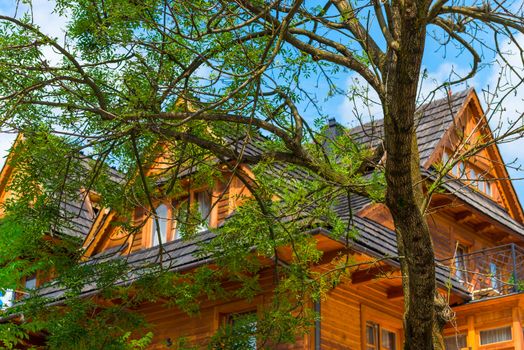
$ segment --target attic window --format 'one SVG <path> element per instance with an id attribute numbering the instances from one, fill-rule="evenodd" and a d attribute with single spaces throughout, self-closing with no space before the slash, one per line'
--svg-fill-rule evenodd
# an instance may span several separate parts
<path id="1" fill-rule="evenodd" d="M 168 228 L 170 225 L 169 211 L 167 206 L 164 204 L 160 204 L 155 210 L 152 227 L 151 234 L 152 239 L 151 244 L 152 246 L 156 246 L 160 244 L 160 242 L 164 243 L 167 242 Z"/>
<path id="2" fill-rule="evenodd" d="M 149 226 L 149 243 L 145 244 L 152 247 L 159 245 L 160 241 L 163 243 L 180 238 L 186 224 L 193 219 L 200 220 L 192 223 L 196 225 L 196 231 L 199 232 L 207 230 L 211 223 L 211 213 L 212 209 L 211 196 L 207 190 L 203 190 L 196 192 L 192 191 L 188 197 L 183 197 L 173 201 L 164 201 L 157 205 L 155 211 L 151 217 L 151 223 Z M 188 214 L 190 212 L 196 217 L 189 220 Z"/>
<path id="3" fill-rule="evenodd" d="M 195 200 L 196 200 L 200 217 L 203 221 L 201 225 L 201 226 L 205 226 L 209 225 L 210 221 L 211 205 L 211 197 L 207 191 L 202 191 L 195 193 Z"/>
<path id="4" fill-rule="evenodd" d="M 488 179 L 481 174 L 483 172 L 475 169 L 468 164 L 468 165 L 463 161 L 459 161 L 455 163 L 450 172 L 454 176 L 458 178 L 465 179 L 469 182 L 471 187 L 477 189 L 485 194 L 490 197 L 494 196 L 493 195 L 492 186 L 489 179 Z M 445 166 L 450 160 L 450 154 L 448 151 L 444 151 L 442 155 L 442 162 Z"/>
<path id="5" fill-rule="evenodd" d="M 465 175 L 465 163 L 462 161 L 457 161 L 453 166 L 450 172 L 454 176 L 459 178 Z M 446 165 L 450 162 L 451 156 L 449 152 L 448 151 L 444 151 L 442 155 L 442 164 Z"/>

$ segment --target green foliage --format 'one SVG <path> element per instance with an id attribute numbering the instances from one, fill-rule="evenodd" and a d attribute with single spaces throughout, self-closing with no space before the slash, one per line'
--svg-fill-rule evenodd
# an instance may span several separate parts
<path id="1" fill-rule="evenodd" d="M 352 225 L 352 212 L 341 214 L 335 209 L 356 198 L 353 189 L 360 189 L 376 202 L 384 201 L 384 174 L 367 165 L 374 151 L 358 146 L 342 127 L 338 136 L 329 135 L 323 113 L 319 108 L 315 125 L 298 125 L 292 109 L 297 103 L 316 102 L 300 83 L 319 75 L 339 74 L 342 69 L 275 41 L 266 26 L 247 20 L 245 11 L 232 3 L 204 0 L 188 1 L 132 0 L 57 0 L 56 10 L 69 18 L 66 39 L 46 37 L 27 14 L 19 22 L 0 22 L 0 97 L 0 114 L 10 127 L 22 132 L 24 138 L 13 151 L 10 165 L 16 169 L 7 188 L 14 195 L 3 204 L 5 214 L 0 225 L 0 288 L 17 290 L 30 296 L 2 313 L 13 321 L 0 325 L 0 338 L 7 349 L 36 334 L 45 334 L 45 346 L 51 349 L 142 349 L 152 342 L 153 335 L 136 309 L 144 302 L 159 302 L 195 317 L 206 300 L 254 299 L 261 293 L 273 288 L 273 300 L 258 311 L 256 330 L 240 319 L 219 329 L 209 347 L 217 349 L 244 349 L 256 331 L 257 344 L 291 343 L 308 331 L 317 316 L 311 309 L 311 302 L 321 300 L 331 288 L 349 276 L 353 261 L 342 254 L 325 274 L 312 269 L 323 261 L 323 252 L 318 249 L 314 233 L 328 234 L 349 248 L 358 233 Z M 83 254 L 84 234 L 77 232 L 82 213 L 66 210 L 67 204 L 81 203 L 89 192 L 101 198 L 95 210 L 111 210 L 117 218 L 113 224 L 134 239 L 152 219 L 152 209 L 160 200 L 178 203 L 196 189 L 222 185 L 224 199 L 243 202 L 221 226 L 212 230 L 216 237 L 200 247 L 198 259 L 213 260 L 213 265 L 196 268 L 190 273 L 172 273 L 172 261 L 159 261 L 138 268 L 112 256 L 99 256 L 86 264 Z M 199 237 L 203 219 L 195 202 L 176 205 L 177 230 L 186 244 Z M 24 290 L 21 281 L 37 273 L 45 275 L 41 290 L 58 292 L 45 299 L 38 291 Z M 232 176 L 241 177 L 254 196 L 244 198 L 227 198 Z M 327 78 L 326 99 L 341 93 L 336 83 Z M 186 338 L 172 339 L 174 348 L 190 349 L 195 346 Z M 299 148 L 307 164 L 283 161 L 277 157 L 283 153 L 295 160 Z M 45 61 L 45 52 L 54 51 L 59 58 L 50 62 Z M 358 60 L 368 65 L 369 57 L 359 52 Z M 298 26 L 305 18 L 300 14 L 291 22 Z M 326 10 L 317 8 L 312 11 L 321 14 Z M 24 323 L 16 316 L 24 313 Z M 254 147 L 262 154 L 258 159 Z"/>

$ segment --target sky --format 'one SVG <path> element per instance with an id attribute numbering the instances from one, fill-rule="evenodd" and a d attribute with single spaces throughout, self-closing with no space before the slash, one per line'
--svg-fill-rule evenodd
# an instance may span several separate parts
<path id="1" fill-rule="evenodd" d="M 431 91 L 433 87 L 449 79 L 451 72 L 467 72 L 470 61 L 466 54 L 454 50 L 443 51 L 440 46 L 435 43 L 427 43 L 423 67 L 427 72 L 427 79 L 425 79 L 421 89 L 424 94 Z M 524 204 L 524 179 L 524 170 L 514 169 L 524 165 L 524 139 L 520 138 L 509 143 L 499 145 L 504 161 L 512 164 L 509 171 L 522 204 Z M 33 11 L 36 23 L 40 25 L 44 32 L 58 38 L 64 38 L 63 30 L 68 20 L 53 13 L 54 2 L 49 0 L 33 0 Z M 323 113 L 335 118 L 341 124 L 351 126 L 355 123 L 353 112 L 354 105 L 342 96 L 337 96 L 329 99 L 324 105 Z M 483 68 L 478 75 L 465 86 L 453 88 L 459 90 L 470 86 L 474 87 L 482 100 L 483 90 L 494 86 L 501 72 L 500 65 L 494 64 Z M 502 118 L 502 122 L 513 120 L 524 111 L 518 108 L 524 108 L 524 86 L 522 86 L 504 102 L 505 111 Z M 15 137 L 14 133 L 0 133 L 0 166 L 2 166 Z M 332 77 L 336 84 L 347 89 L 355 82 L 356 75 L 341 74 Z M 0 0 L 0 14 L 13 15 L 17 10 L 15 6 L 17 0 Z M 509 63 L 524 74 L 524 68 L 517 55 L 507 56 Z M 316 118 L 317 111 L 304 105 L 305 116 L 311 120 Z M 380 115 L 380 106 L 375 106 L 363 114 L 370 115 Z M 505 44 L 502 51 L 508 52 L 515 51 L 513 47 Z M 51 61 L 56 54 L 50 51 L 45 54 Z M 505 78 L 516 80 L 515 75 L 510 75 Z M 320 91 L 326 86 L 321 84 L 317 87 Z M 493 119 L 492 125 L 497 125 L 498 120 Z M 524 36 L 521 36 L 520 42 L 524 42 Z"/>

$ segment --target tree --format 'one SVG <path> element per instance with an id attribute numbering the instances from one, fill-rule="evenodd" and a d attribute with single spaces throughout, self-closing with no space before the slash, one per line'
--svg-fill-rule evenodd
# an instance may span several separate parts
<path id="1" fill-rule="evenodd" d="M 51 133 L 67 136 L 69 154 L 85 148 L 101 163 L 109 161 L 123 169 L 138 169 L 141 179 L 133 188 L 144 203 L 151 205 L 151 188 L 141 169 L 148 160 L 142 157 L 161 142 L 176 155 L 167 175 L 176 180 L 180 167 L 192 161 L 206 167 L 208 176 L 212 173 L 211 158 L 268 167 L 275 162 L 305 170 L 314 180 L 296 193 L 317 197 L 345 193 L 380 199 L 380 180 L 363 177 L 370 168 L 385 175 L 385 202 L 393 217 L 397 233 L 405 299 L 405 349 L 441 349 L 442 345 L 438 335 L 443 325 L 434 299 L 436 295 L 434 253 L 424 213 L 429 200 L 423 189 L 415 131 L 416 113 L 424 50 L 428 41 L 437 33 L 467 54 L 471 62 L 471 71 L 444 85 L 448 87 L 476 76 L 482 57 L 482 50 L 498 51 L 502 37 L 518 45 L 516 34 L 524 32 L 522 9 L 517 2 L 398 1 L 360 1 L 332 0 L 323 2 L 299 0 L 279 1 L 144 1 L 58 1 L 56 9 L 71 18 L 65 39 L 50 38 L 32 23 L 30 14 L 19 18 L 1 15 L 0 70 L 0 110 L 5 124 L 28 135 L 34 135 L 41 149 L 57 143 L 44 136 Z M 343 70 L 359 76 L 377 95 L 384 118 L 384 149 L 361 150 L 346 135 L 337 139 L 335 151 L 328 152 L 324 146 L 325 136 L 302 115 L 304 103 L 319 106 L 318 97 L 303 84 L 313 77 L 324 78 L 332 94 L 342 93 L 330 78 Z M 246 184 L 254 183 L 259 215 L 272 223 L 282 214 L 267 203 L 276 186 L 246 178 Z M 231 148 L 223 140 L 231 137 L 231 130 L 236 130 L 242 148 Z M 245 144 L 253 141 L 263 144 L 260 154 L 245 152 Z M 42 52 L 50 49 L 59 57 L 50 62 Z M 379 161 L 383 150 L 386 155 L 384 169 Z M 257 141 L 258 131 L 269 138 Z M 269 232 L 270 237 L 281 237 L 281 233 Z M 351 98 L 363 92 L 356 88 Z M 521 131 L 513 128 L 508 135 Z"/>

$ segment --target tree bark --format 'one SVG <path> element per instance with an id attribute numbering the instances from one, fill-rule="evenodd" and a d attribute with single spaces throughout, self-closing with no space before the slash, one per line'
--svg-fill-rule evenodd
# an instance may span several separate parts
<path id="1" fill-rule="evenodd" d="M 395 50 L 391 49 L 388 53 L 386 87 L 386 95 L 383 102 L 385 123 L 386 177 L 387 184 L 386 203 L 391 212 L 396 230 L 403 280 L 405 310 L 404 321 L 405 340 L 404 349 L 426 350 L 438 348 L 437 321 L 435 306 L 436 288 L 434 254 L 433 246 L 428 225 L 421 208 L 424 194 L 421 182 L 420 166 L 416 133 L 415 115 L 419 76 L 425 41 L 425 27 L 422 14 L 428 9 L 418 8 L 422 4 L 412 1 L 407 1 L 400 7 L 399 30 L 399 47 Z"/>

